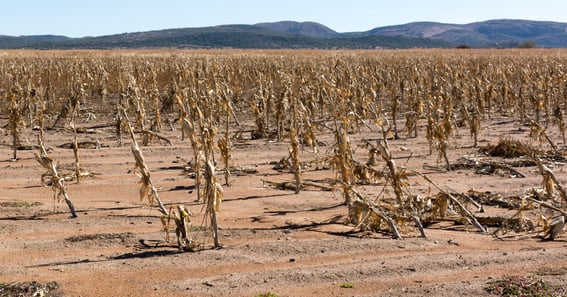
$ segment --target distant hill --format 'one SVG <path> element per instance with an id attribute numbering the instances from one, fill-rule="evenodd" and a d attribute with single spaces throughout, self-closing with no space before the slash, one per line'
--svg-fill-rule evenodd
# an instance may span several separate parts
<path id="1" fill-rule="evenodd" d="M 529 40 L 534 41 L 539 47 L 551 47 L 555 48 L 562 47 L 567 47 L 567 23 L 523 20 L 492 20 L 461 25 L 430 22 L 418 22 L 395 26 L 379 27 L 364 33 L 371 35 L 400 36 L 435 39 L 445 41 L 454 44 L 465 44 L 474 47 L 514 47 L 521 42 Z"/>
<path id="2" fill-rule="evenodd" d="M 26 47 L 30 44 L 41 42 L 57 42 L 71 39 L 65 36 L 49 35 L 22 36 L 19 37 L 0 35 L 0 48 L 17 48 Z"/>
<path id="3" fill-rule="evenodd" d="M 16 48 L 53 49 L 102 49 L 125 48 L 232 48 L 255 49 L 297 48 L 338 49 L 410 48 L 447 48 L 462 45 L 485 48 L 494 47 L 514 47 L 525 41 L 533 41 L 540 47 L 567 48 L 567 23 L 520 20 L 490 20 L 462 25 L 431 22 L 417 22 L 394 26 L 378 27 L 368 31 L 339 33 L 319 23 L 286 21 L 270 23 L 260 23 L 252 25 L 225 25 L 208 27 L 172 29 L 92 37 L 74 38 L 53 35 L 21 36 L 17 37 L 0 35 L 0 48 L 7 49 Z"/>
<path id="4" fill-rule="evenodd" d="M 281 22 L 277 23 L 267 23 L 252 25 L 225 25 L 209 27 L 174 29 L 120 34 L 94 37 L 74 38 L 59 40 L 47 40 L 30 36 L 0 38 L 0 48 L 68 49 L 99 49 L 122 48 L 227 48 L 262 49 L 305 48 L 330 49 L 410 48 L 415 47 L 435 48 L 449 47 L 453 45 L 443 41 L 412 37 L 368 35 L 360 36 L 348 36 L 339 34 L 322 25 L 315 23 Z"/>
<path id="5" fill-rule="evenodd" d="M 335 37 L 339 35 L 339 33 L 321 24 L 314 22 L 304 22 L 284 21 L 279 22 L 265 23 L 258 23 L 253 26 L 264 28 L 273 31 L 283 33 L 297 34 L 318 37 Z"/>

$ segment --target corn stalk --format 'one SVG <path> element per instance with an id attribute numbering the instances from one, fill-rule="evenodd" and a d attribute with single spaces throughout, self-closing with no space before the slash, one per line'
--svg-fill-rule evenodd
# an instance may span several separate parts
<path id="1" fill-rule="evenodd" d="M 159 211 L 162 213 L 161 220 L 166 236 L 166 241 L 169 241 L 170 220 L 173 219 L 176 225 L 175 229 L 178 242 L 179 249 L 184 250 L 191 250 L 191 246 L 192 240 L 190 234 L 190 212 L 181 205 L 172 206 L 168 212 L 163 204 L 155 187 L 151 179 L 150 172 L 142 152 L 138 145 L 132 128 L 129 123 L 125 110 L 123 110 L 124 116 L 133 141 L 131 148 L 136 162 L 134 173 L 138 170 L 140 171 L 140 177 L 142 185 L 139 191 L 141 201 L 147 197 L 149 205 L 152 206 L 156 201 Z"/>
<path id="2" fill-rule="evenodd" d="M 567 203 L 567 192 L 560 183 L 551 169 L 544 165 L 541 161 L 537 156 L 533 155 L 532 158 L 536 163 L 539 170 L 543 178 L 542 184 L 546 192 L 546 197 L 551 200 L 556 188 L 559 192 L 561 196 L 565 203 Z"/>
<path id="3" fill-rule="evenodd" d="M 74 206 L 67 193 L 66 188 L 64 184 L 64 178 L 60 176 L 58 171 L 57 166 L 53 161 L 48 155 L 45 147 L 41 138 L 38 139 L 40 150 L 39 155 L 36 151 L 35 156 L 36 160 L 48 171 L 42 175 L 42 182 L 46 176 L 51 184 L 54 196 L 54 200 L 60 201 L 62 195 L 65 201 L 68 206 L 71 213 L 71 218 L 77 218 L 76 212 Z"/>
<path id="4" fill-rule="evenodd" d="M 171 206 L 167 215 L 162 215 L 161 220 L 166 236 L 166 242 L 170 242 L 170 238 L 169 236 L 171 228 L 171 221 L 173 220 L 175 224 L 175 230 L 177 238 L 177 242 L 179 249 L 184 250 L 188 250 L 192 251 L 192 239 L 190 235 L 191 227 L 191 219 L 190 221 L 191 212 L 182 205 L 174 205 Z"/>
<path id="5" fill-rule="evenodd" d="M 230 186 L 229 179 L 231 174 L 230 171 L 230 160 L 232 156 L 230 149 L 230 140 L 225 136 L 221 136 L 218 140 L 218 146 L 221 153 L 221 157 L 223 161 L 224 165 L 224 172 L 225 184 L 226 186 Z"/>
<path id="6" fill-rule="evenodd" d="M 222 106 L 225 113 L 225 126 L 224 137 L 219 137 L 218 144 L 221 154 L 222 159 L 224 164 L 224 172 L 225 184 L 227 187 L 231 185 L 229 181 L 231 173 L 230 172 L 230 160 L 232 159 L 231 146 L 232 146 L 229 134 L 230 121 L 231 115 L 233 116 L 236 124 L 239 125 L 238 121 L 234 113 L 233 107 L 231 103 L 230 96 L 233 94 L 227 85 L 223 85 L 221 91 L 217 85 L 217 91 L 222 93 L 222 98 L 220 98 L 219 102 Z"/>
<path id="7" fill-rule="evenodd" d="M 220 205 L 223 197 L 223 190 L 221 185 L 217 181 L 215 173 L 215 163 L 213 151 L 214 140 L 216 133 L 216 129 L 207 128 L 202 131 L 202 141 L 204 148 L 204 159 L 205 166 L 204 177 L 205 181 L 204 194 L 204 203 L 206 207 L 205 218 L 209 219 L 215 248 L 221 248 L 220 238 L 218 231 L 217 213 L 220 209 Z"/>
<path id="8" fill-rule="evenodd" d="M 121 113 L 120 117 L 124 119 L 123 123 L 126 125 L 132 139 L 132 144 L 131 149 L 135 159 L 135 163 L 134 173 L 139 169 L 142 186 L 139 191 L 141 201 L 147 198 L 151 207 L 156 201 L 159 210 L 163 216 L 160 217 L 166 236 L 166 241 L 170 242 L 169 234 L 170 230 L 171 220 L 175 221 L 175 230 L 179 249 L 184 250 L 192 250 L 192 239 L 190 235 L 190 231 L 191 222 L 190 218 L 191 212 L 182 205 L 175 205 L 170 207 L 169 212 L 165 207 L 160 198 L 158 191 L 152 182 L 150 172 L 142 152 L 139 147 L 132 128 L 129 122 L 125 109 L 121 108 Z"/>
<path id="9" fill-rule="evenodd" d="M 195 126 L 189 119 L 183 117 L 182 124 L 182 141 L 185 137 L 189 137 L 192 146 L 194 163 L 195 179 L 195 186 L 197 194 L 197 198 L 196 201 L 201 201 L 201 173 L 202 165 L 200 153 L 202 148 L 202 141 L 198 138 Z"/>
<path id="10" fill-rule="evenodd" d="M 349 220 L 352 224 L 356 222 L 357 214 L 353 206 L 354 200 L 352 189 L 352 184 L 353 174 L 352 170 L 353 166 L 352 160 L 353 158 L 349 140 L 347 135 L 345 126 L 346 119 L 343 119 L 343 123 L 339 123 L 335 119 L 335 129 L 336 145 L 335 154 L 332 161 L 335 169 L 338 173 L 337 179 L 343 187 L 343 196 L 348 209 Z"/>
<path id="11" fill-rule="evenodd" d="M 466 107 L 464 106 L 463 105 L 463 110 L 465 113 L 468 119 L 469 123 L 469 129 L 470 133 L 473 138 L 473 147 L 478 147 L 479 136 L 482 130 L 481 123 L 481 118 L 480 113 L 477 109 L 473 110 L 472 115 L 469 115 Z"/>
<path id="12" fill-rule="evenodd" d="M 299 160 L 299 145 L 297 127 L 298 116 L 295 104 L 293 103 L 291 105 L 292 117 L 290 126 L 289 130 L 290 142 L 290 148 L 289 150 L 291 162 L 291 169 L 294 175 L 295 185 L 296 185 L 295 192 L 297 195 L 300 191 L 301 185 L 301 168 Z M 293 102 L 296 100 L 291 100 Z"/>
<path id="13" fill-rule="evenodd" d="M 75 161 L 75 171 L 77 183 L 80 183 L 80 160 L 78 142 L 78 138 L 76 124 L 76 119 L 78 115 L 80 102 L 79 100 L 79 96 L 83 96 L 84 90 L 82 87 L 78 90 L 74 92 L 69 99 L 70 109 L 71 114 L 70 125 L 73 130 L 73 138 L 72 145 Z"/>
<path id="14" fill-rule="evenodd" d="M 526 114 L 524 114 L 524 116 L 530 123 L 531 127 L 529 136 L 533 139 L 539 141 L 540 143 L 545 139 L 551 147 L 553 150 L 555 154 L 560 154 L 557 147 L 549 135 L 546 131 L 547 130 L 536 121 L 532 119 Z"/>
<path id="15" fill-rule="evenodd" d="M 402 216 L 405 215 L 404 199 L 404 195 L 403 191 L 404 183 L 401 178 L 405 178 L 403 172 L 399 172 L 396 164 L 391 153 L 388 142 L 387 137 L 389 131 L 389 127 L 381 122 L 382 121 L 377 120 L 377 122 L 380 127 L 382 131 L 382 141 L 378 141 L 378 149 L 382 158 L 386 163 L 389 172 L 388 179 L 391 184 L 395 194 L 398 204 L 401 209 Z"/>
<path id="16" fill-rule="evenodd" d="M 123 115 L 126 120 L 126 122 L 132 141 L 131 149 L 135 159 L 135 164 L 134 173 L 139 170 L 140 181 L 142 185 L 139 191 L 140 201 L 143 201 L 146 197 L 150 206 L 151 206 L 156 202 L 158 206 L 158 210 L 167 217 L 168 213 L 159 196 L 158 191 L 155 187 L 151 179 L 151 175 L 143 154 L 139 147 L 137 142 L 132 128 L 129 122 L 128 117 L 125 110 L 123 108 L 122 110 Z"/>
<path id="17" fill-rule="evenodd" d="M 554 120 L 557 124 L 560 132 L 562 136 L 563 143 L 566 144 L 566 130 L 564 121 L 561 109 L 558 105 L 554 110 L 553 114 Z"/>
<path id="18" fill-rule="evenodd" d="M 17 151 L 20 144 L 20 130 L 25 126 L 24 119 L 20 105 L 17 101 L 21 98 L 18 98 L 22 91 L 21 87 L 18 86 L 17 88 L 13 89 L 10 94 L 10 104 L 8 112 L 9 112 L 9 121 L 8 125 L 12 139 L 13 156 L 12 160 L 15 161 L 17 160 Z"/>

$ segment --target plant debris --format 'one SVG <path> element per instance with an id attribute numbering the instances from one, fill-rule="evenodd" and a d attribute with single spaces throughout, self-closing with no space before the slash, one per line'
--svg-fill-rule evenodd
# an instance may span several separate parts
<path id="1" fill-rule="evenodd" d="M 123 233 L 106 233 L 92 234 L 80 235 L 68 237 L 64 240 L 72 242 L 77 242 L 93 240 L 105 240 L 116 239 L 125 240 L 126 238 L 130 238 L 134 237 L 134 234 L 130 232 L 127 232 Z"/>
<path id="2" fill-rule="evenodd" d="M 566 289 L 558 286 L 552 285 L 542 279 L 539 279 L 533 276 L 530 275 L 526 276 L 505 276 L 501 279 L 495 280 L 488 282 L 485 288 L 487 292 L 502 296 L 565 296 L 567 293 Z"/>
<path id="3" fill-rule="evenodd" d="M 55 282 L 51 282 L 44 284 L 39 283 L 35 281 L 29 282 L 14 282 L 5 284 L 0 282 L 0 297 L 39 297 L 37 296 L 46 297 L 58 297 L 63 296 L 59 290 L 59 285 Z"/>
<path id="4" fill-rule="evenodd" d="M 480 152 L 488 155 L 493 157 L 514 158 L 530 156 L 534 153 L 540 152 L 531 146 L 519 140 L 511 138 L 503 138 L 499 140 L 498 145 L 488 145 L 480 148 Z"/>

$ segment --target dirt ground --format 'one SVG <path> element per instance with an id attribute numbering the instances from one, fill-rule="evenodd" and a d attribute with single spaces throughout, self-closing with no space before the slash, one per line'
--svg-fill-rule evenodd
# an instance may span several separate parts
<path id="1" fill-rule="evenodd" d="M 255 296 L 268 293 L 287 296 L 490 296 L 484 289 L 488 282 L 509 275 L 535 275 L 554 285 L 567 287 L 567 238 L 564 234 L 554 241 L 542 241 L 536 232 L 505 233 L 496 238 L 490 234 L 496 227 L 489 228 L 489 234 L 480 233 L 474 226 L 459 224 L 451 220 L 438 220 L 426 226 L 426 238 L 422 238 L 411 224 L 401 228 L 402 240 L 392 239 L 390 234 L 361 231 L 345 223 L 347 211 L 340 191 L 305 190 L 300 193 L 268 187 L 264 181 L 292 181 L 293 175 L 275 171 L 273 163 L 288 155 L 289 144 L 262 139 L 234 140 L 233 161 L 236 166 L 258 171 L 232 175 L 230 187 L 224 186 L 224 198 L 218 218 L 223 249 L 213 249 L 212 240 L 202 229 L 204 209 L 196 200 L 194 181 L 181 169 L 192 156 L 190 142 L 182 142 L 180 130 L 163 132 L 172 142 L 171 146 L 157 143 L 142 148 L 161 198 L 166 205 L 185 204 L 192 213 L 193 237 L 200 246 L 193 252 L 180 252 L 176 246 L 174 233 L 170 243 L 166 243 L 159 212 L 138 199 L 139 178 L 131 172 L 135 164 L 129 145 L 118 146 L 111 127 L 97 129 L 79 136 L 79 141 L 100 141 L 101 148 L 80 150 L 82 168 L 96 173 L 96 177 L 66 183 L 69 195 L 78 211 L 78 218 L 70 219 L 66 203 L 55 203 L 50 189 L 41 185 L 40 177 L 43 171 L 31 150 L 18 151 L 18 161 L 11 161 L 10 136 L 2 135 L 0 156 L 0 283 L 36 281 L 42 283 L 57 282 L 57 294 L 64 296 Z M 389 141 L 397 163 L 426 174 L 444 189 L 459 193 L 473 190 L 520 196 L 526 189 L 541 186 L 541 179 L 536 166 L 517 168 L 526 178 L 477 174 L 471 169 L 458 169 L 447 172 L 430 168 L 442 165 L 435 154 L 429 155 L 422 126 L 419 138 L 404 138 Z M 529 129 L 508 118 L 495 118 L 484 124 L 480 145 L 496 144 L 501 137 L 511 137 L 539 146 L 528 139 Z M 51 157 L 59 163 L 63 172 L 73 164 L 73 150 L 58 147 L 71 140 L 70 131 L 51 130 L 44 137 Z M 486 158 L 473 145 L 467 131 L 462 129 L 450 144 L 449 158 L 453 162 L 464 156 Z M 335 176 L 334 171 L 305 168 L 303 180 L 322 182 Z M 413 175 L 409 180 L 410 190 L 416 194 L 427 195 L 430 187 L 423 179 Z M 469 204 L 469 209 L 479 216 L 495 215 L 510 216 L 516 212 L 502 208 L 486 207 L 483 214 Z M 364 128 L 350 136 L 352 147 L 362 145 L 362 137 L 379 138 L 378 133 Z M 555 163 L 552 169 L 563 184 L 567 184 L 563 163 Z M 360 186 L 361 191 L 370 197 L 376 197 L 383 186 Z M 332 138 L 328 136 L 319 148 L 321 156 L 332 152 Z M 355 148 L 358 159 L 366 161 L 366 149 L 362 146 Z M 316 156 L 306 148 L 301 154 L 301 160 L 313 160 Z M 35 144 L 35 135 L 29 130 L 25 136 L 27 144 Z M 558 143 L 560 149 L 565 152 L 565 144 Z M 84 128 L 98 123 L 83 123 Z"/>

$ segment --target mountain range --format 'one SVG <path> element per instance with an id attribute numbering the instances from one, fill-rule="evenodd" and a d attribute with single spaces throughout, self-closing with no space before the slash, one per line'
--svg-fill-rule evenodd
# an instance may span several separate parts
<path id="1" fill-rule="evenodd" d="M 542 21 L 501 19 L 478 22 L 463 25 L 432 22 L 415 22 L 401 25 L 378 27 L 367 31 L 339 33 L 322 24 L 311 22 L 300 22 L 288 21 L 265 23 L 250 25 L 224 25 L 208 27 L 170 29 L 92 37 L 72 38 L 54 35 L 18 36 L 0 35 L 0 48 L 5 49 L 31 48 L 36 49 L 102 49 L 125 48 L 255 48 L 259 49 L 292 48 L 343 49 L 402 48 L 446 48 L 457 47 L 490 48 L 511 48 L 527 41 L 534 42 L 538 47 L 567 48 L 567 23 Z"/>

